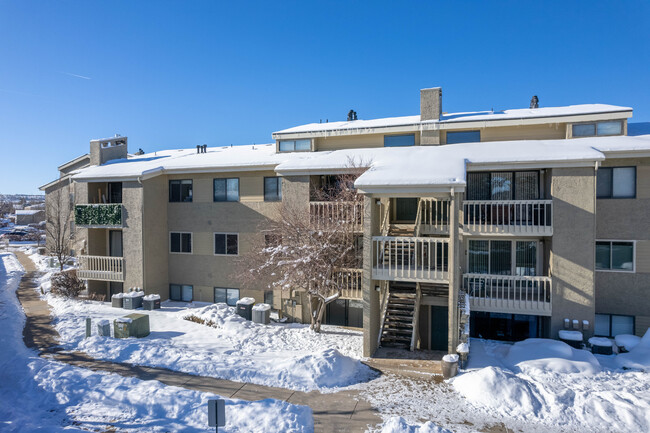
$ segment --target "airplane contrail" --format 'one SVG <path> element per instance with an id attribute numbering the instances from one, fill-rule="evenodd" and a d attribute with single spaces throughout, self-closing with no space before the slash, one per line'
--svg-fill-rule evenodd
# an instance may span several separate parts
<path id="1" fill-rule="evenodd" d="M 87 80 L 92 80 L 90 79 L 92 78 L 81 75 L 71 73 L 62 71 L 59 72 L 62 74 L 64 74 L 70 76 Z"/>

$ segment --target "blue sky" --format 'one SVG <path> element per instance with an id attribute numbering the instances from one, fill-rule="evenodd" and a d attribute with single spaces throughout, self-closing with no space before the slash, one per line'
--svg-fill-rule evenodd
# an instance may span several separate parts
<path id="1" fill-rule="evenodd" d="M 309 122 L 343 120 L 352 107 L 362 119 L 419 114 L 419 88 L 442 86 L 444 112 L 527 107 L 533 93 L 539 95 L 541 107 L 595 102 L 631 106 L 636 110 L 632 122 L 650 122 L 650 35 L 648 31 L 649 1 L 440 2 L 428 1 L 259 2 L 145 1 L 0 1 L 0 193 L 38 193 L 37 187 L 57 177 L 58 165 L 88 151 L 88 140 L 120 134 L 129 136 L 130 151 L 187 147 L 270 142 L 273 131 Z"/>

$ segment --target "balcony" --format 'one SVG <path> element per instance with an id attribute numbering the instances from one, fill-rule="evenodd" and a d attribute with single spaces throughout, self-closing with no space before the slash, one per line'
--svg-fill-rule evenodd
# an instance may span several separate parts
<path id="1" fill-rule="evenodd" d="M 448 283 L 448 252 L 449 240 L 440 238 L 418 237 L 408 237 L 374 236 L 373 241 L 373 265 L 372 278 L 378 280 L 384 280 L 418 282 L 435 282 Z"/>
<path id="2" fill-rule="evenodd" d="M 507 201 L 467 201 L 463 202 L 464 218 L 464 233 L 472 235 L 477 234 L 510 235 L 552 236 L 553 232 L 552 223 L 552 200 L 511 200 Z"/>
<path id="3" fill-rule="evenodd" d="M 83 204 L 75 206 L 75 223 L 77 227 L 92 228 L 120 228 L 123 226 L 122 219 L 122 204 Z"/>
<path id="4" fill-rule="evenodd" d="M 123 257 L 101 256 L 85 256 L 79 256 L 79 267 L 77 270 L 77 275 L 80 279 L 89 280 L 111 281 L 118 282 L 124 282 L 124 274 Z"/>
<path id="5" fill-rule="evenodd" d="M 343 269 L 334 275 L 334 279 L 336 280 L 336 285 L 343 288 L 341 291 L 341 299 L 355 299 L 359 300 L 362 299 L 362 269 Z"/>
<path id="6" fill-rule="evenodd" d="M 475 274 L 463 274 L 463 288 L 467 291 L 470 301 L 470 310 L 487 312 L 529 314 L 547 316 L 551 315 L 552 296 L 551 289 L 551 278 L 542 276 L 510 276 Z"/>
<path id="7" fill-rule="evenodd" d="M 310 203 L 310 221 L 314 228 L 321 230 L 330 230 L 340 228 L 345 225 L 350 224 L 353 232 L 361 232 L 363 228 L 363 208 L 362 203 L 352 202 L 342 202 L 314 201 Z"/>

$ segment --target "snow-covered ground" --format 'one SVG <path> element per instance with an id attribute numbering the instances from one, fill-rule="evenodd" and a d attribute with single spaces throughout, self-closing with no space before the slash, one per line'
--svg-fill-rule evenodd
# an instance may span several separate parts
<path id="1" fill-rule="evenodd" d="M 144 338 L 117 339 L 97 336 L 95 328 L 91 337 L 85 338 L 85 318 L 90 317 L 94 323 L 102 319 L 111 320 L 134 312 L 112 307 L 108 303 L 65 299 L 46 293 L 45 298 L 49 303 L 56 318 L 55 325 L 61 337 L 61 344 L 67 350 L 79 350 L 99 359 L 166 368 L 191 374 L 300 390 L 323 390 L 355 384 L 371 377 L 371 370 L 360 362 L 361 332 L 325 326 L 321 334 L 312 333 L 306 325 L 282 324 L 263 325 L 244 320 L 236 314 L 234 309 L 223 304 L 197 305 L 163 302 L 161 310 L 147 311 L 150 320 L 151 334 Z M 210 317 L 216 324 L 216 328 L 183 319 L 192 314 L 202 317 Z"/>
<path id="2" fill-rule="evenodd" d="M 14 293 L 24 272 L 13 254 L 1 253 L 0 258 L 0 344 L 3 349 L 0 356 L 0 431 L 18 432 L 99 431 L 111 430 L 137 432 L 176 431 L 200 432 L 213 430 L 207 427 L 207 400 L 216 396 L 212 394 L 193 391 L 164 385 L 156 381 L 143 381 L 114 374 L 93 372 L 40 357 L 32 350 L 26 348 L 21 340 L 25 316 Z M 263 432 L 276 431 L 313 432 L 312 412 L 310 408 L 270 399 L 254 402 L 226 399 L 227 426 L 219 431 L 232 432 Z"/>
<path id="3" fill-rule="evenodd" d="M 531 339 L 513 345 L 494 341 L 472 340 L 470 359 L 464 372 L 448 382 L 399 378 L 388 375 L 364 385 L 362 394 L 381 411 L 385 421 L 382 433 L 391 433 L 400 431 L 413 433 L 434 432 L 443 427 L 456 432 L 471 432 L 498 425 L 517 431 L 534 432 L 609 432 L 613 431 L 642 432 L 650 431 L 650 373 L 637 370 L 623 370 L 618 367 L 617 357 L 625 355 L 594 356 L 588 351 L 576 350 L 561 342 L 552 340 Z"/>

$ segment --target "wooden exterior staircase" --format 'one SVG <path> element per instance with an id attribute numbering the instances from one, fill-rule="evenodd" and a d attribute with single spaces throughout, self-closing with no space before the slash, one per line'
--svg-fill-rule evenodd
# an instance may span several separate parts
<path id="1" fill-rule="evenodd" d="M 421 293 L 418 284 L 414 289 L 413 285 L 393 285 L 387 289 L 387 295 L 382 314 L 383 319 L 382 324 L 382 329 L 380 337 L 380 345 L 387 347 L 401 347 L 413 350 L 417 347 L 418 337 L 418 321 Z"/>

